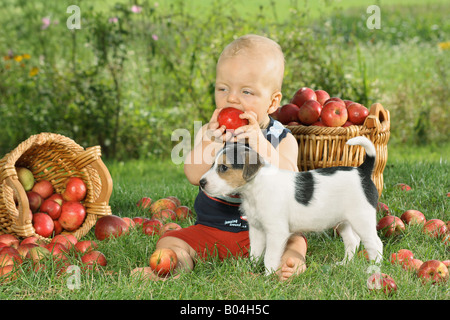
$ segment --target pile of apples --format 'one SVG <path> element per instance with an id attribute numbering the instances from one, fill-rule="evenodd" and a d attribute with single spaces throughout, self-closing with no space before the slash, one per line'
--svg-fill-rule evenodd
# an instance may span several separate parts
<path id="1" fill-rule="evenodd" d="M 18 178 L 25 190 L 28 198 L 30 213 L 30 219 L 37 235 L 47 238 L 57 235 L 64 231 L 72 232 L 78 229 L 84 221 L 86 216 L 86 210 L 82 202 L 86 198 L 87 189 L 86 185 L 82 179 L 78 177 L 69 177 L 65 183 L 65 190 L 61 193 L 57 193 L 54 188 L 51 182 L 47 180 L 41 180 L 36 182 L 32 172 L 28 169 L 23 167 L 16 167 Z"/>
<path id="2" fill-rule="evenodd" d="M 343 100 L 337 97 L 331 97 L 325 90 L 316 90 L 306 87 L 301 87 L 295 94 L 289 103 L 278 108 L 271 116 L 285 125 L 293 126 L 298 125 L 330 127 L 345 127 L 353 125 L 362 125 L 369 114 L 369 110 L 361 104 L 350 100 Z"/>
<path id="3" fill-rule="evenodd" d="M 80 261 L 83 268 L 89 269 L 94 269 L 100 266 L 107 266 L 107 261 L 105 255 L 101 252 L 97 250 L 98 246 L 96 242 L 90 240 L 78 241 L 73 235 L 67 234 L 63 234 L 57 235 L 48 243 L 40 239 L 36 236 L 27 237 L 21 241 L 14 236 L 9 234 L 2 234 L 0 237 L 0 283 L 17 279 L 25 268 L 20 268 L 21 265 L 27 263 L 34 272 L 45 269 L 47 265 L 46 262 L 52 258 L 60 274 L 65 271 L 69 266 L 75 264 L 71 257 Z"/>

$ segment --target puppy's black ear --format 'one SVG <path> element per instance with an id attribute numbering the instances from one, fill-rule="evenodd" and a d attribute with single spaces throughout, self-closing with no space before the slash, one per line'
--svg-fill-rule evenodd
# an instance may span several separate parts
<path id="1" fill-rule="evenodd" d="M 258 153 L 250 149 L 246 150 L 244 156 L 245 156 L 245 160 L 243 170 L 243 177 L 245 181 L 249 181 L 256 176 L 260 168 L 264 165 L 264 161 Z"/>

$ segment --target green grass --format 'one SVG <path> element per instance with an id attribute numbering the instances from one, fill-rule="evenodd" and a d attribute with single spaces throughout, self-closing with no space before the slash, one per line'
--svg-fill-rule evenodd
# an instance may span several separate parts
<path id="1" fill-rule="evenodd" d="M 70 290 L 67 285 L 70 274 L 57 275 L 54 264 L 49 260 L 46 269 L 36 273 L 27 270 L 27 262 L 22 267 L 24 274 L 17 280 L 0 286 L 0 299 L 70 299 L 123 299 L 127 300 L 146 299 L 159 300 L 210 299 L 214 300 L 247 299 L 277 300 L 318 299 L 346 300 L 351 299 L 401 299 L 448 300 L 450 296 L 449 285 L 424 285 L 414 274 L 388 262 L 388 258 L 391 253 L 403 248 L 412 250 L 416 257 L 424 261 L 431 259 L 449 260 L 449 252 L 439 240 L 424 235 L 419 227 L 407 227 L 405 233 L 394 238 L 381 237 L 384 244 L 384 261 L 380 266 L 381 270 L 394 278 L 398 286 L 397 294 L 389 296 L 369 291 L 366 284 L 371 264 L 359 258 L 342 268 L 335 264 L 343 258 L 343 245 L 341 239 L 335 236 L 332 231 L 308 234 L 307 271 L 289 282 L 281 283 L 274 278 L 263 276 L 261 265 L 254 265 L 247 258 L 229 259 L 222 262 L 214 259 L 199 262 L 192 273 L 182 273 L 180 278 L 167 281 L 146 283 L 130 277 L 130 271 L 136 267 L 148 266 L 148 260 L 155 247 L 158 237 L 145 236 L 140 230 L 133 230 L 127 235 L 116 239 L 99 242 L 99 249 L 107 257 L 108 265 L 97 272 L 81 273 L 80 289 Z M 450 221 L 449 200 L 445 194 L 450 190 L 448 157 L 440 160 L 420 161 L 424 150 L 410 149 L 404 151 L 412 154 L 411 160 L 404 160 L 401 152 L 393 150 L 384 173 L 385 185 L 380 201 L 388 204 L 393 214 L 399 216 L 407 209 L 419 209 L 429 218 L 438 218 Z M 185 180 L 182 166 L 163 160 L 136 160 L 125 162 L 110 161 L 106 162 L 114 181 L 114 189 L 110 204 L 115 215 L 132 217 L 148 215 L 134 205 L 143 195 L 156 199 L 172 195 L 177 196 L 183 204 L 193 207 L 197 189 Z M 413 189 L 409 192 L 402 192 L 394 186 L 400 182 L 408 183 Z M 95 239 L 92 229 L 84 239 Z M 193 224 L 194 220 L 181 222 L 183 227 Z"/>

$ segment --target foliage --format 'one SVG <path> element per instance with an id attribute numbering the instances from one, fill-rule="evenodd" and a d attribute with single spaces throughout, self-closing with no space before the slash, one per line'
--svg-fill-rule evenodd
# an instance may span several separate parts
<path id="1" fill-rule="evenodd" d="M 437 47 L 449 32 L 445 19 L 445 5 L 410 7 L 383 7 L 382 30 L 370 30 L 365 27 L 365 8 L 338 9 L 323 15 L 310 15 L 308 7 L 294 1 L 290 2 L 289 10 L 279 11 L 287 6 L 272 2 L 268 5 L 259 5 L 252 15 L 242 16 L 233 0 L 224 7 L 224 0 L 215 0 L 198 12 L 189 11 L 184 1 L 173 0 L 168 8 L 144 1 L 139 5 L 125 1 L 114 4 L 98 1 L 75 1 L 81 9 L 81 29 L 68 30 L 65 22 L 71 14 L 65 11 L 74 1 L 40 1 L 8 0 L 0 4 L 0 20 L 4 27 L 0 36 L 0 112 L 0 154 L 6 153 L 32 134 L 47 131 L 65 134 L 84 146 L 101 144 L 104 156 L 119 159 L 169 155 L 174 143 L 169 139 L 176 128 L 187 128 L 192 134 L 194 120 L 207 122 L 214 107 L 215 62 L 224 46 L 238 36 L 247 33 L 265 34 L 281 44 L 286 56 L 286 72 L 283 90 L 285 104 L 300 86 L 326 89 L 334 95 L 355 100 L 367 105 L 378 102 L 388 106 L 393 120 L 392 141 L 415 143 L 441 143 L 448 134 L 448 54 Z M 424 55 L 398 65 L 402 72 L 379 66 L 388 61 L 402 61 L 412 45 L 420 47 Z M 406 72 L 420 73 L 420 69 L 411 70 L 410 62 L 419 68 L 426 68 L 426 81 L 420 81 Z M 403 50 L 397 60 L 391 60 L 392 53 L 397 47 Z M 397 75 L 406 70 L 404 77 Z"/>

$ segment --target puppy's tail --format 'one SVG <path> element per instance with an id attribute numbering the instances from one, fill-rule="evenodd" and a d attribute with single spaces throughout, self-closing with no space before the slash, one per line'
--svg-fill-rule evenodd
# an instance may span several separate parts
<path id="1" fill-rule="evenodd" d="M 374 144 L 367 138 L 363 136 L 359 136 L 348 140 L 347 143 L 349 145 L 358 145 L 363 146 L 366 152 L 366 156 L 364 161 L 363 164 L 361 164 L 359 168 L 371 175 L 375 164 L 376 154 L 376 152 Z"/>

